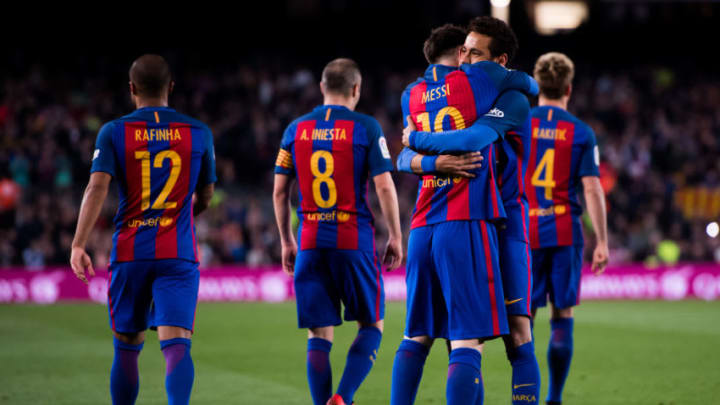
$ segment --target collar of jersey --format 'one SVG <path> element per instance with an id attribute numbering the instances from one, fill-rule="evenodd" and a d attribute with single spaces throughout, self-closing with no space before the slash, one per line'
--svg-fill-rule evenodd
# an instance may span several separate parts
<path id="1" fill-rule="evenodd" d="M 133 112 L 136 113 L 146 111 L 151 111 L 155 110 L 162 111 L 162 110 L 167 111 L 174 111 L 174 109 L 169 107 L 151 106 L 147 107 L 145 107 L 137 109 Z"/>
<path id="2" fill-rule="evenodd" d="M 438 81 L 443 80 L 446 75 L 458 69 L 455 67 L 438 64 L 430 64 L 426 70 L 424 75 L 424 79 L 429 82 L 436 82 L 433 72 L 434 67 L 437 77 Z"/>
<path id="3" fill-rule="evenodd" d="M 339 105 L 321 105 L 317 107 L 312 111 L 317 111 L 328 108 L 335 110 L 343 110 L 350 111 L 347 107 Z"/>

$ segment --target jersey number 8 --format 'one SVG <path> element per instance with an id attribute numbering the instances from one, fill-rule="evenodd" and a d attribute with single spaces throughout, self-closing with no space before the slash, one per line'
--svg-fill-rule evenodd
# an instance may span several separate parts
<path id="1" fill-rule="evenodd" d="M 337 193 L 336 184 L 332 176 L 334 172 L 334 160 L 333 155 L 328 151 L 320 150 L 312 153 L 310 163 L 311 171 L 314 177 L 312 184 L 313 199 L 318 207 L 323 208 L 329 208 L 334 206 L 337 201 Z M 324 182 L 328 190 L 328 199 L 324 198 L 321 191 L 321 186 Z M 324 170 L 321 172 L 319 163 L 320 159 L 324 159 Z"/>

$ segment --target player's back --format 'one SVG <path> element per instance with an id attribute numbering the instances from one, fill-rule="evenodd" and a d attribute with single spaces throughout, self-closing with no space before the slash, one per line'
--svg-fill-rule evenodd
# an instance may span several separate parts
<path id="1" fill-rule="evenodd" d="M 556 246 L 566 246 L 583 243 L 582 231 L 579 218 L 582 213 L 582 207 L 579 202 L 578 194 L 582 176 L 598 176 L 599 155 L 594 134 L 590 127 L 568 112 L 558 107 L 542 106 L 531 109 L 531 137 L 530 154 L 525 182 L 529 205 L 531 246 L 533 249 Z"/>
<path id="2" fill-rule="evenodd" d="M 214 153 L 211 133 L 208 127 L 199 121 L 181 114 L 168 107 L 146 107 L 106 124 L 100 131 L 98 146 L 94 158 L 93 171 L 111 171 L 118 183 L 120 201 L 115 221 L 111 262 L 157 259 L 172 259 L 176 258 L 194 261 L 198 261 L 192 210 L 192 196 L 199 182 L 205 184 L 215 182 Z"/>
<path id="3" fill-rule="evenodd" d="M 360 250 L 374 252 L 374 238 L 373 217 L 366 200 L 368 179 L 384 172 L 392 170 L 389 151 L 380 126 L 374 118 L 350 110 L 344 106 L 324 105 L 316 108 L 310 113 L 299 118 L 289 125 L 283 137 L 280 154 L 276 163 L 276 173 L 296 175 L 299 187 L 300 203 L 298 210 L 301 225 L 298 231 L 301 250 L 321 248 Z"/>
<path id="4" fill-rule="evenodd" d="M 410 85 L 405 91 L 402 102 L 404 115 L 410 115 L 419 131 L 439 132 L 465 128 L 473 124 L 479 116 L 487 112 L 503 88 L 511 86 L 510 79 L 514 77 L 503 67 L 492 62 L 482 62 L 474 65 L 465 65 L 460 69 L 439 65 L 430 65 L 422 78 Z M 474 178 L 425 176 L 420 180 L 417 201 L 411 224 L 411 228 L 447 221 L 476 219 L 489 220 L 501 218 L 505 216 L 495 178 L 495 146 L 491 145 L 481 151 L 485 160 L 480 168 L 473 170 Z"/>

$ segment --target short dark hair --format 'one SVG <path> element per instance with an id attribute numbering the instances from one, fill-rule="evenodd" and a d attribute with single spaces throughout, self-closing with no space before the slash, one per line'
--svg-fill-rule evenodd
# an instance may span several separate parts
<path id="1" fill-rule="evenodd" d="M 465 29 L 459 26 L 451 24 L 446 24 L 433 29 L 430 35 L 424 43 L 423 49 L 424 55 L 428 63 L 432 64 L 442 57 L 447 55 L 456 50 L 457 47 L 462 46 L 465 40 L 467 33 Z"/>
<path id="2" fill-rule="evenodd" d="M 564 54 L 557 52 L 552 52 L 541 55 L 534 66 L 534 76 L 539 85 L 541 94 L 550 99 L 560 99 L 566 95 L 574 77 L 574 65 L 571 59 Z"/>
<path id="3" fill-rule="evenodd" d="M 513 59 L 519 48 L 517 37 L 511 28 L 503 20 L 488 16 L 474 17 L 468 24 L 468 31 L 473 32 L 491 37 L 489 48 L 492 58 L 497 57 L 504 53 L 508 55 L 508 62 Z"/>
<path id="4" fill-rule="evenodd" d="M 356 62 L 347 58 L 338 58 L 328 63 L 323 70 L 321 80 L 325 87 L 325 91 L 346 96 L 350 96 L 353 86 L 359 83 L 361 79 L 361 74 L 358 66 Z"/>
<path id="5" fill-rule="evenodd" d="M 130 80 L 134 85 L 138 94 L 148 97 L 162 97 L 164 92 L 171 81 L 171 74 L 169 66 L 165 59 L 161 55 L 145 54 L 136 59 L 131 66 L 129 73 Z"/>

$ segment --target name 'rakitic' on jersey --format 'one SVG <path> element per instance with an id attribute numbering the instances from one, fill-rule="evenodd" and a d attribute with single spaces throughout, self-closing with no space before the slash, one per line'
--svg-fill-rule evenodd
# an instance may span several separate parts
<path id="1" fill-rule="evenodd" d="M 557 140 L 566 141 L 566 135 L 567 129 L 539 128 L 534 128 L 533 131 L 532 137 L 536 139 L 540 138 L 541 139 Z"/>
<path id="2" fill-rule="evenodd" d="M 178 128 L 152 128 L 150 129 L 135 129 L 135 141 L 181 141 L 181 135 Z"/>
<path id="3" fill-rule="evenodd" d="M 433 101 L 445 97 L 450 94 L 449 85 L 445 84 L 441 86 L 422 93 L 421 103 L 425 104 L 430 101 Z"/>
<path id="4" fill-rule="evenodd" d="M 346 129 L 344 128 L 330 128 L 326 129 L 313 129 L 311 139 L 307 137 L 307 131 L 305 130 L 301 133 L 300 140 L 317 140 L 326 141 L 343 140 L 347 140 Z"/>

